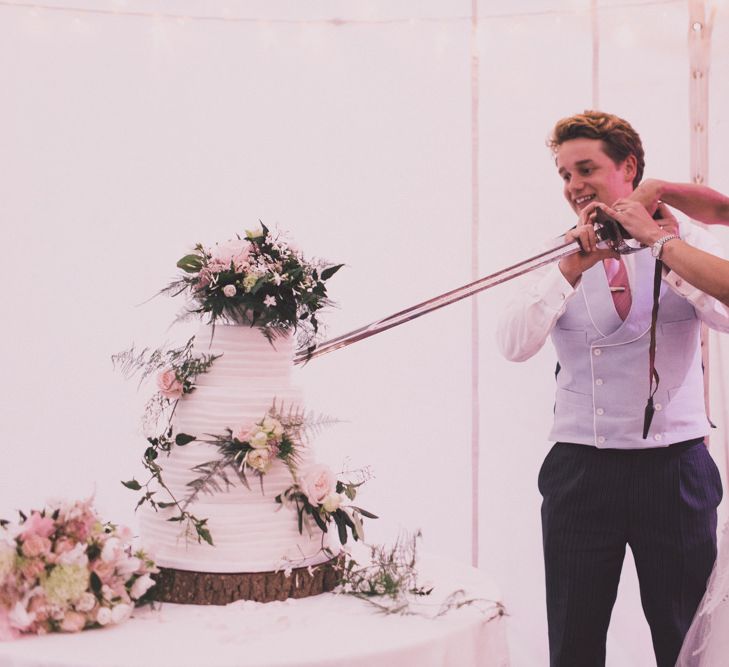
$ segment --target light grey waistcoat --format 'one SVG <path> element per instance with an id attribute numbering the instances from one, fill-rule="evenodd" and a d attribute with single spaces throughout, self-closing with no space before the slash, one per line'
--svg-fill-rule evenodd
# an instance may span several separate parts
<path id="1" fill-rule="evenodd" d="M 654 267 L 655 261 L 647 250 L 624 258 L 628 271 L 632 297 L 631 309 L 625 321 L 621 320 L 615 309 L 602 262 L 597 264 L 583 274 L 579 288 L 551 333 L 561 369 L 557 376 L 554 423 L 549 440 L 593 445 L 602 448 L 628 449 L 658 447 L 706 435 L 710 428 L 705 409 L 700 344 L 700 322 L 692 305 L 662 283 L 658 310 L 656 366 L 660 381 L 654 400 L 655 412 L 647 440 L 642 438 L 644 410 L 649 393 L 649 349 Z"/>

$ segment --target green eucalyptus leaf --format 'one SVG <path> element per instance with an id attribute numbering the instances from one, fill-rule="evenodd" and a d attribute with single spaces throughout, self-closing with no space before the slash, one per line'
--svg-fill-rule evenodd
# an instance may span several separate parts
<path id="1" fill-rule="evenodd" d="M 196 254 L 189 254 L 180 259 L 177 263 L 177 267 L 188 273 L 198 273 L 203 266 L 201 257 Z"/>

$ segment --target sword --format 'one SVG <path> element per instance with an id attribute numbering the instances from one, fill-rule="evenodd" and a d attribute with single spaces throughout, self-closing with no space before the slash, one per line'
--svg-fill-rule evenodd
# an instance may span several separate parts
<path id="1" fill-rule="evenodd" d="M 300 364 L 415 319 L 433 311 L 481 292 L 568 256 L 583 251 L 578 241 L 568 242 L 560 241 L 556 246 L 506 268 L 467 284 L 449 291 L 317 345 L 299 349 L 294 357 L 294 364 Z M 595 213 L 595 230 L 598 240 L 605 243 L 620 254 L 630 254 L 646 247 L 635 241 L 621 225 L 598 208 Z"/>

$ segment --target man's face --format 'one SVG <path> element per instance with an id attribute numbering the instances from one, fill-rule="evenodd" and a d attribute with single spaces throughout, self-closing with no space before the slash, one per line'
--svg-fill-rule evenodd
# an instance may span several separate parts
<path id="1" fill-rule="evenodd" d="M 556 164 L 564 185 L 563 193 L 573 210 L 578 213 L 592 201 L 598 201 L 611 206 L 619 198 L 628 196 L 633 190 L 632 182 L 635 176 L 636 159 L 632 155 L 618 165 L 604 152 L 602 141 L 588 138 L 576 138 L 562 143 L 556 150 Z"/>

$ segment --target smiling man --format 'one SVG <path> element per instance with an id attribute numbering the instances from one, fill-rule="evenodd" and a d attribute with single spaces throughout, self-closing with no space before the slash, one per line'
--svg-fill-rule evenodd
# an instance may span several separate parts
<path id="1" fill-rule="evenodd" d="M 568 204 L 579 217 L 577 227 L 567 233 L 566 239 L 578 238 L 585 250 L 531 275 L 532 282 L 508 308 L 499 322 L 498 342 L 504 356 L 519 362 L 534 356 L 550 335 L 558 357 L 553 427 L 548 439 L 555 441 L 540 470 L 538 484 L 543 497 L 542 520 L 551 667 L 593 667 L 605 665 L 606 636 L 627 545 L 631 547 L 639 579 L 643 609 L 650 626 L 658 667 L 673 667 L 716 557 L 716 509 L 722 494 L 720 475 L 703 442 L 711 426 L 705 413 L 700 346 L 700 323 L 729 332 L 729 310 L 669 272 L 660 273 L 657 319 L 652 328 L 654 277 L 663 244 L 676 236 L 705 251 L 719 255 L 719 245 L 703 229 L 678 223 L 663 204 L 659 209 L 664 233 L 649 249 L 621 257 L 611 250 L 597 247 L 590 219 L 598 203 L 610 205 L 630 195 L 643 176 L 644 156 L 641 139 L 627 121 L 610 114 L 588 111 L 557 122 L 549 142 Z M 651 328 L 657 340 L 655 366 L 661 378 L 654 392 L 649 373 Z M 650 393 L 654 412 L 652 420 L 646 421 L 644 407 Z"/>

